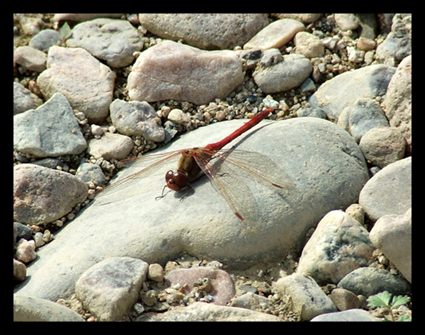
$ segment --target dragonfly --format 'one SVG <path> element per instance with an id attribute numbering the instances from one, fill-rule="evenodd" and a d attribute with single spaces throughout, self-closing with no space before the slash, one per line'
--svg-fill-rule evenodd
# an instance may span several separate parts
<path id="1" fill-rule="evenodd" d="M 235 131 L 220 141 L 208 144 L 204 147 L 196 147 L 143 156 L 120 161 L 124 167 L 129 167 L 137 162 L 146 167 L 114 183 L 107 187 L 108 191 L 126 186 L 148 176 L 170 162 L 171 159 L 179 157 L 176 171 L 170 170 L 165 173 L 165 184 L 161 195 L 157 199 L 164 198 L 164 191 L 167 187 L 171 190 L 179 192 L 186 189 L 190 190 L 180 200 L 193 190 L 192 183 L 203 175 L 207 176 L 216 190 L 220 193 L 236 216 L 243 221 L 253 219 L 259 209 L 255 207 L 255 200 L 249 187 L 243 179 L 247 178 L 260 183 L 275 191 L 284 190 L 288 192 L 296 187 L 290 177 L 275 163 L 268 157 L 257 152 L 234 149 L 222 149 L 228 144 L 255 126 L 272 113 L 274 109 L 269 108 L 262 111 Z"/>

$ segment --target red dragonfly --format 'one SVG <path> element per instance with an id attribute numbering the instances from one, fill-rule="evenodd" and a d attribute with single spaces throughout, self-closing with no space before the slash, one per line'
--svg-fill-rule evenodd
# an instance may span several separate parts
<path id="1" fill-rule="evenodd" d="M 204 174 L 209 178 L 215 189 L 219 191 L 237 217 L 241 220 L 253 219 L 253 196 L 248 186 L 239 177 L 244 176 L 257 181 L 275 190 L 284 189 L 288 191 L 294 188 L 294 184 L 288 175 L 269 158 L 261 154 L 255 152 L 232 149 L 221 149 L 226 145 L 256 125 L 270 114 L 274 110 L 271 108 L 264 110 L 228 136 L 218 142 L 209 144 L 204 147 L 196 147 L 157 154 L 153 154 L 121 161 L 126 168 L 137 162 L 143 163 L 146 167 L 141 170 L 122 179 L 107 187 L 108 191 L 123 186 L 128 183 L 133 183 L 140 178 L 144 178 L 160 168 L 176 156 L 180 156 L 176 172 L 171 170 L 166 173 L 165 178 L 166 183 L 160 198 L 164 197 L 164 190 L 166 186 L 175 192 L 187 188 L 192 191 L 191 183 Z"/>

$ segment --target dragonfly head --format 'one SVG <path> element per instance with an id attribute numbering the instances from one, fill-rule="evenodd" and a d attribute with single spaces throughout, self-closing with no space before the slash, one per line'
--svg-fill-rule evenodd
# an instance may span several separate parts
<path id="1" fill-rule="evenodd" d="M 166 173 L 165 180 L 166 178 L 167 187 L 175 191 L 180 191 L 180 190 L 188 185 L 188 177 L 186 173 L 182 171 L 178 170 L 177 172 L 170 170 Z"/>

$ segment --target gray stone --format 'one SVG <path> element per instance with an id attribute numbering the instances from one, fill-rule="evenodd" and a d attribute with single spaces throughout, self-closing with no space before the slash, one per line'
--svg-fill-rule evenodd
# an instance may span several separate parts
<path id="1" fill-rule="evenodd" d="M 334 15 L 336 23 L 341 30 L 356 30 L 359 26 L 359 21 L 355 15 L 351 13 L 347 14 L 336 14 Z"/>
<path id="2" fill-rule="evenodd" d="M 342 311 L 350 309 L 356 309 L 361 307 L 361 302 L 357 296 L 353 293 L 349 291 L 342 288 L 336 288 L 331 292 L 330 297 L 331 299 L 337 308 L 338 310 Z"/>
<path id="3" fill-rule="evenodd" d="M 155 109 L 146 102 L 144 101 L 140 102 L 136 101 L 127 102 L 123 100 L 115 99 L 110 106 L 110 114 L 112 122 L 115 128 L 122 134 L 130 136 L 134 135 L 137 136 L 143 136 L 144 139 L 156 142 L 162 142 L 165 138 L 165 132 L 163 128 L 156 123 L 155 119 L 157 116 Z"/>
<path id="4" fill-rule="evenodd" d="M 52 20 L 58 22 L 62 21 L 66 21 L 79 22 L 86 21 L 98 18 L 105 18 L 109 17 L 114 18 L 119 18 L 126 14 L 122 13 L 61 13 L 59 14 L 55 14 Z"/>
<path id="5" fill-rule="evenodd" d="M 231 304 L 232 307 L 238 307 L 250 309 L 255 310 L 260 310 L 264 309 L 269 308 L 271 304 L 271 300 L 265 297 L 255 294 L 251 292 L 248 292 L 236 298 L 235 297 Z"/>
<path id="6" fill-rule="evenodd" d="M 15 259 L 13 259 L 13 276 L 14 280 L 18 281 L 22 281 L 26 279 L 26 268 L 25 264 Z"/>
<path id="7" fill-rule="evenodd" d="M 82 163 L 78 168 L 75 175 L 79 178 L 84 182 L 90 182 L 90 181 L 94 182 L 98 185 L 102 186 L 106 183 L 106 179 L 104 173 L 103 175 L 102 169 L 98 165 L 90 163 Z"/>
<path id="8" fill-rule="evenodd" d="M 363 135 L 368 131 L 376 127 L 382 127 L 389 126 L 388 121 L 383 111 L 379 105 L 375 100 L 367 98 L 361 98 L 347 105 L 340 113 L 337 124 L 350 133 L 357 142 L 359 142 Z"/>
<path id="9" fill-rule="evenodd" d="M 51 46 L 59 44 L 61 40 L 60 34 L 58 31 L 50 29 L 46 29 L 41 31 L 30 40 L 29 45 L 31 47 L 44 52 L 48 51 L 48 50 Z"/>
<path id="10" fill-rule="evenodd" d="M 339 210 L 330 212 L 321 220 L 313 234 L 303 249 L 296 272 L 306 276 L 310 276 L 318 282 L 323 284 L 331 282 L 336 284 L 346 275 L 353 270 L 362 266 L 367 266 L 372 255 L 374 248 L 369 239 L 367 230 L 362 227 L 360 223 L 344 212 Z"/>
<path id="11" fill-rule="evenodd" d="M 101 321 L 115 321 L 120 319 L 128 314 L 138 299 L 142 284 L 146 279 L 148 268 L 148 264 L 141 260 L 128 257 L 112 257 L 104 260 L 91 267 L 83 273 L 76 283 L 75 288 L 76 297 L 82 302 L 84 308 L 88 310 Z"/>
<path id="12" fill-rule="evenodd" d="M 78 178 L 68 173 L 39 166 L 32 164 L 22 164 L 14 166 L 14 220 L 29 224 L 41 224 L 48 223 L 60 218 L 70 212 L 75 205 L 82 202 L 86 199 L 88 189 L 85 183 Z"/>
<path id="13" fill-rule="evenodd" d="M 236 46 L 241 46 L 249 40 L 259 31 L 263 28 L 268 25 L 267 15 L 263 14 L 139 14 L 139 20 L 142 26 L 152 33 L 165 39 L 170 39 L 176 41 L 182 39 L 185 43 L 205 50 L 218 49 L 232 49 Z"/>
<path id="14" fill-rule="evenodd" d="M 297 32 L 305 30 L 305 26 L 300 22 L 296 20 L 290 19 L 282 19 L 271 23 L 259 32 L 246 43 L 243 48 L 246 49 L 262 49 L 262 50 L 274 48 L 279 48 L 291 41 Z"/>
<path id="15" fill-rule="evenodd" d="M 94 123 L 102 121 L 108 116 L 109 110 L 109 106 L 112 100 L 115 78 L 115 74 L 105 65 L 101 63 L 88 52 L 80 48 L 66 48 L 54 46 L 49 49 L 47 64 L 47 69 L 40 74 L 37 79 L 37 84 L 45 99 L 49 99 L 57 92 L 61 93 L 67 98 L 73 109 L 76 109 L 84 114 L 88 118 L 89 122 Z"/>
<path id="16" fill-rule="evenodd" d="M 14 149 L 22 153 L 27 153 L 39 157 L 55 157 L 63 155 L 75 154 L 79 154 L 86 149 L 87 145 L 71 107 L 66 98 L 62 94 L 58 93 L 52 96 L 51 99 L 36 109 L 25 112 L 14 116 Z"/>
<path id="17" fill-rule="evenodd" d="M 399 270 L 408 281 L 411 282 L 412 262 L 412 227 L 411 208 L 404 215 L 385 215 L 378 220 L 373 227 L 370 233 L 370 238 L 375 247 L 382 251 L 385 255 Z"/>
<path id="18" fill-rule="evenodd" d="M 319 57 L 324 55 L 324 47 L 321 40 L 316 36 L 312 34 L 307 32 L 301 31 L 296 34 L 294 39 L 295 47 L 296 45 L 295 51 L 300 54 L 301 54 L 310 59 L 315 57 Z"/>
<path id="19" fill-rule="evenodd" d="M 224 98 L 243 82 L 244 76 L 240 59 L 234 52 L 229 50 L 217 51 L 205 51 L 185 45 L 170 41 L 164 41 L 143 52 L 138 57 L 128 78 L 128 85 L 129 97 L 133 100 L 144 101 L 148 102 L 173 99 L 192 102 L 196 104 L 208 103 L 216 98 Z"/>
<path id="20" fill-rule="evenodd" d="M 310 60 L 302 55 L 296 54 L 292 54 L 283 56 L 283 61 L 275 62 L 270 66 L 261 60 L 260 63 L 260 67 L 256 69 L 253 74 L 254 80 L 264 93 L 272 93 L 286 91 L 299 86 L 308 78 L 312 71 L 312 66 Z"/>
<path id="21" fill-rule="evenodd" d="M 337 310 L 331 299 L 325 294 L 313 278 L 304 276 L 299 274 L 292 274 L 292 275 L 279 279 L 273 286 L 274 291 L 281 297 L 289 296 L 292 300 L 292 310 L 300 315 L 300 321 L 307 321 L 320 314 L 334 312 Z"/>
<path id="22" fill-rule="evenodd" d="M 182 193 L 170 193 L 163 199 L 156 201 L 163 188 L 165 171 L 176 168 L 178 155 L 149 171 L 149 178 L 135 179 L 119 188 L 106 189 L 99 194 L 92 205 L 79 212 L 73 222 L 55 235 L 55 239 L 38 251 L 39 259 L 27 269 L 29 278 L 22 286 L 16 288 L 24 293 L 52 299 L 65 298 L 73 292 L 75 282 L 84 271 L 97 262 L 108 257 L 128 256 L 142 259 L 147 262 L 163 264 L 185 252 L 203 259 L 214 259 L 237 268 L 249 267 L 260 261 L 271 260 L 286 256 L 289 252 L 300 252 L 305 243 L 305 234 L 330 210 L 346 207 L 355 202 L 362 187 L 368 178 L 367 166 L 357 145 L 349 134 L 331 122 L 314 118 L 296 118 L 280 122 L 263 121 L 260 126 L 249 131 L 233 143 L 240 149 L 263 154 L 284 170 L 297 187 L 289 192 L 276 193 L 249 177 L 240 179 L 248 186 L 244 189 L 250 195 L 244 198 L 244 212 L 253 217 L 252 222 L 241 221 L 229 207 L 224 198 L 217 193 L 206 177 L 201 178 L 193 184 L 195 193 L 180 201 Z M 165 149 L 156 153 L 205 145 L 220 140 L 244 124 L 247 120 L 235 120 L 231 122 L 222 122 L 198 129 L 185 135 Z M 141 170 L 143 159 L 120 172 L 118 179 Z M 147 154 L 146 158 L 150 163 L 155 162 Z"/>
<path id="23" fill-rule="evenodd" d="M 379 321 L 379 320 L 366 311 L 362 309 L 350 309 L 350 310 L 338 312 L 324 314 L 317 316 L 309 321 L 324 322 L 368 322 Z"/>
<path id="24" fill-rule="evenodd" d="M 20 83 L 14 82 L 13 85 L 13 114 L 18 114 L 38 107 L 44 103 L 39 97 L 32 93 L 22 85 Z"/>
<path id="25" fill-rule="evenodd" d="M 307 108 L 298 110 L 297 112 L 297 116 L 300 117 L 315 117 L 325 119 L 327 118 L 326 112 L 324 111 L 320 108 L 316 108 L 312 107 L 313 108 Z"/>
<path id="26" fill-rule="evenodd" d="M 398 128 L 388 127 L 375 127 L 366 132 L 360 141 L 359 146 L 363 153 L 367 161 L 368 161 L 372 164 L 382 168 L 403 158 L 405 151 L 406 141 L 401 132 Z"/>
<path id="27" fill-rule="evenodd" d="M 79 314 L 68 308 L 59 304 L 43 299 L 33 297 L 18 295 L 14 295 L 14 299 L 13 306 L 14 304 L 13 321 L 38 322 L 60 322 L 58 321 L 65 322 L 81 322 L 85 320 Z"/>
<path id="28" fill-rule="evenodd" d="M 119 160 L 127 158 L 134 146 L 133 142 L 130 137 L 123 135 L 112 133 L 107 132 L 99 139 L 94 138 L 90 140 L 88 144 L 87 153 L 97 158 L 102 157 L 107 160 L 114 158 Z"/>
<path id="29" fill-rule="evenodd" d="M 338 288 L 343 288 L 348 290 L 357 295 L 361 295 L 368 297 L 384 291 L 388 291 L 394 295 L 405 295 L 409 293 L 410 289 L 408 282 L 404 279 L 390 274 L 387 270 L 370 267 L 363 267 L 355 270 L 346 275 L 338 284 Z"/>
<path id="30" fill-rule="evenodd" d="M 384 110 L 391 126 L 399 128 L 409 145 L 411 145 L 411 125 L 412 103 L 411 104 L 412 96 L 412 77 L 411 56 L 408 56 L 400 63 L 388 86 L 384 102 L 385 110 Z"/>
<path id="31" fill-rule="evenodd" d="M 106 61 L 109 66 L 117 68 L 127 66 L 133 62 L 134 58 L 133 53 L 142 49 L 143 45 L 141 36 L 136 28 L 127 20 L 122 20 L 102 18 L 92 20 L 80 23 L 73 28 L 71 37 L 66 42 L 67 46 L 72 47 L 80 47 L 85 49 L 90 52 L 93 56 Z"/>
<path id="32" fill-rule="evenodd" d="M 278 322 L 282 320 L 276 316 L 251 310 L 243 308 L 220 306 L 201 302 L 197 302 L 186 307 L 177 307 L 164 313 L 145 313 L 138 317 L 136 321 L 211 321 L 223 321 L 231 322 L 237 321 L 241 322 L 254 321 L 273 321 Z"/>
<path id="33" fill-rule="evenodd" d="M 44 71 L 46 68 L 46 63 L 47 57 L 45 53 L 43 52 L 28 46 L 19 46 L 14 52 L 14 62 L 18 64 L 23 66 L 31 71 L 40 72 Z"/>
<path id="34" fill-rule="evenodd" d="M 331 118 L 338 120 L 341 111 L 349 104 L 361 98 L 374 98 L 385 94 L 389 83 L 397 68 L 381 65 L 372 65 L 349 72 L 343 73 L 323 83 L 317 91 L 310 97 L 309 102 L 312 107 L 319 107 L 326 111 Z"/>
<path id="35" fill-rule="evenodd" d="M 411 156 L 386 166 L 372 177 L 366 184 L 361 191 L 359 197 L 359 204 L 362 205 L 369 218 L 374 221 L 385 215 L 394 214 L 402 215 L 411 207 L 412 201 L 411 197 L 412 187 Z"/>

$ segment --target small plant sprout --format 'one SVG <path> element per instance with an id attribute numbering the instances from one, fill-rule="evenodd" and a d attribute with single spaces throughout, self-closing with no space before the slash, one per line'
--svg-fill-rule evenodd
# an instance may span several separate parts
<path id="1" fill-rule="evenodd" d="M 410 300 L 410 298 L 406 296 L 394 296 L 387 291 L 385 291 L 372 296 L 367 299 L 368 303 L 368 306 L 372 308 L 383 307 L 388 309 L 390 314 L 391 320 L 385 318 L 384 321 L 396 321 L 393 314 L 393 310 L 397 307 L 401 305 L 407 304 Z M 397 321 L 411 321 L 410 317 L 406 316 L 401 316 Z"/>

